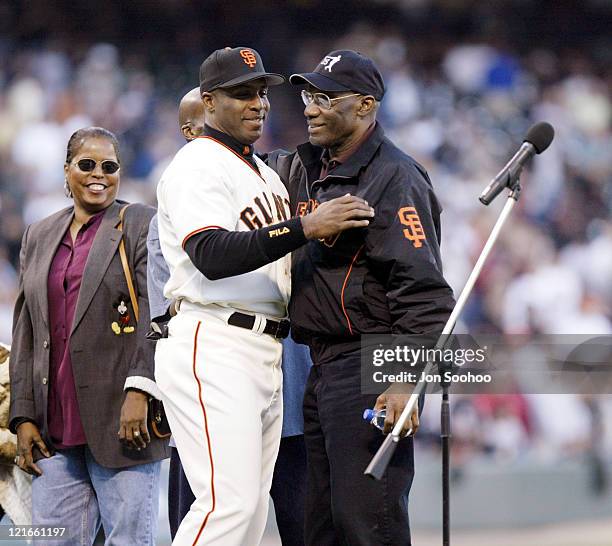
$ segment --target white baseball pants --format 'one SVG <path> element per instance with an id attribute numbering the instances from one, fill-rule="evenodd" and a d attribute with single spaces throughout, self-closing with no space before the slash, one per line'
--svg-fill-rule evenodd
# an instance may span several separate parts
<path id="1" fill-rule="evenodd" d="M 180 546 L 259 546 L 264 531 L 268 512 L 269 492 L 280 441 L 282 424 L 282 377 L 281 366 L 282 344 L 271 336 L 226 324 L 231 310 L 183 304 L 178 315 L 169 322 L 169 338 L 156 341 L 156 381 L 162 393 L 165 409 L 185 472 L 196 499 L 179 528 L 173 544 Z"/>

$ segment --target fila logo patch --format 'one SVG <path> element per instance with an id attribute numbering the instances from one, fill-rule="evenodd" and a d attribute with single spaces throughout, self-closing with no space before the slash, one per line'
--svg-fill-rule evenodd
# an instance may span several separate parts
<path id="1" fill-rule="evenodd" d="M 328 72 L 332 72 L 332 67 L 340 60 L 341 60 L 342 55 L 337 55 L 339 56 L 325 56 L 323 60 L 322 60 L 320 64 L 323 65 Z"/>
<path id="2" fill-rule="evenodd" d="M 268 233 L 270 238 L 274 237 L 281 236 L 290 232 L 289 228 L 285 226 L 285 227 L 272 230 Z"/>

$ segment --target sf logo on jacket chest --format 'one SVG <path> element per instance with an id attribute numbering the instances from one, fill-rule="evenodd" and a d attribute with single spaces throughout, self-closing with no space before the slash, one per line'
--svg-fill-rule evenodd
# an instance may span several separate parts
<path id="1" fill-rule="evenodd" d="M 422 241 L 426 241 L 426 236 L 417 211 L 415 207 L 410 206 L 399 208 L 398 215 L 401 223 L 407 227 L 403 230 L 404 236 L 412 243 L 415 248 L 419 248 L 423 246 Z"/>

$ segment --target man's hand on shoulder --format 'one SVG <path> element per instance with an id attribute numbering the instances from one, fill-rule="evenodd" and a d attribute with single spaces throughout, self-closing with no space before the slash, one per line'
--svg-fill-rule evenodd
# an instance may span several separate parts
<path id="1" fill-rule="evenodd" d="M 301 218 L 304 234 L 307 239 L 323 239 L 337 234 L 343 231 L 354 228 L 367 227 L 374 214 L 374 209 L 362 198 L 347 194 L 341 197 L 320 204 L 315 211 L 306 215 Z"/>

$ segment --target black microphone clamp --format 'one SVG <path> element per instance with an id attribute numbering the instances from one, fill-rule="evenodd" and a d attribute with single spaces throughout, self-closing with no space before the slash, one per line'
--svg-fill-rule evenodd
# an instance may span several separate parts
<path id="1" fill-rule="evenodd" d="M 524 165 L 536 152 L 535 147 L 529 142 L 523 142 L 518 151 L 500 172 L 483 191 L 479 197 L 480 202 L 485 205 L 489 205 L 505 188 L 513 189 L 519 178 Z"/>
<path id="2" fill-rule="evenodd" d="M 488 205 L 506 188 L 513 190 L 514 194 L 518 197 L 519 179 L 523 166 L 530 160 L 533 155 L 542 153 L 551 143 L 554 137 L 554 129 L 548 122 L 540 122 L 531 127 L 527 133 L 524 141 L 519 149 L 516 153 L 485 189 L 480 196 L 479 199 L 484 205 Z"/>

